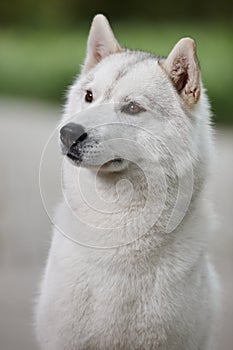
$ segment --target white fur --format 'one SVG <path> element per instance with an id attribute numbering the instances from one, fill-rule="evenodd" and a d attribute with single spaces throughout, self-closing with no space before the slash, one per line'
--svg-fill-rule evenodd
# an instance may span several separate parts
<path id="1" fill-rule="evenodd" d="M 194 82 L 201 91 L 198 102 L 187 104 L 187 100 L 177 93 L 167 72 L 163 67 L 165 60 L 160 61 L 153 56 L 141 59 L 143 53 L 121 50 L 115 39 L 106 44 L 106 35 L 99 35 L 106 29 L 108 34 L 110 29 L 105 19 L 99 15 L 95 19 L 90 36 L 91 42 L 83 72 L 71 88 L 62 124 L 71 120 L 83 125 L 91 135 L 101 141 L 112 140 L 110 149 L 98 144 L 93 150 L 85 149 L 81 168 L 65 160 L 64 171 L 64 189 L 65 199 L 57 209 L 52 243 L 42 283 L 40 296 L 36 311 L 36 328 L 38 340 L 42 350 L 80 350 L 87 349 L 150 350 L 209 350 L 214 348 L 212 341 L 217 279 L 207 256 L 207 240 L 213 216 L 208 203 L 207 186 L 213 150 L 208 101 L 196 73 Z M 138 115 L 126 115 L 113 108 L 124 103 L 125 95 L 146 107 L 146 111 Z M 106 49 L 100 61 L 93 64 L 91 56 L 95 57 L 95 37 L 101 45 L 96 48 L 116 44 L 115 53 Z M 125 151 L 127 159 L 120 165 L 110 163 L 98 173 L 96 169 L 114 155 L 121 156 Z M 94 101 L 89 105 L 84 101 L 85 89 L 93 90 Z M 108 127 L 107 123 L 122 123 L 114 127 Z M 121 137 L 121 142 L 113 142 Z M 180 196 L 177 202 L 177 190 Z M 149 205 L 145 205 L 149 196 Z M 114 39 L 113 34 L 107 36 Z M 117 76 L 123 71 L 122 77 Z"/>

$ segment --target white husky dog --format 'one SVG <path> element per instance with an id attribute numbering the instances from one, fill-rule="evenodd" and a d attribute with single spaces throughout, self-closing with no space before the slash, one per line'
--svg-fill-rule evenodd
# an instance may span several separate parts
<path id="1" fill-rule="evenodd" d="M 212 350 L 213 317 L 217 284 L 215 274 L 207 256 L 207 236 L 211 229 L 212 216 L 207 199 L 207 186 L 213 150 L 209 106 L 201 81 L 201 76 L 197 60 L 194 41 L 189 38 L 182 38 L 175 46 L 166 59 L 146 52 L 122 49 L 116 39 L 104 15 L 97 15 L 94 19 L 89 34 L 86 58 L 80 75 L 71 88 L 60 128 L 61 149 L 65 157 L 63 165 L 64 200 L 57 208 L 52 244 L 42 283 L 39 300 L 36 310 L 36 330 L 41 349 L 46 350 L 124 350 L 148 349 L 171 350 Z"/>

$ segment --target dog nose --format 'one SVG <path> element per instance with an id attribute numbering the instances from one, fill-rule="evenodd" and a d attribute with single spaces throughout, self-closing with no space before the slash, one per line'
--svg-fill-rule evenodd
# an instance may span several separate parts
<path id="1" fill-rule="evenodd" d="M 87 134 L 82 126 L 83 125 L 81 125 L 74 123 L 68 123 L 61 128 L 60 133 L 60 138 L 63 144 L 68 148 L 70 148 L 75 142 L 80 141 L 80 142 L 84 140 L 87 136 Z"/>

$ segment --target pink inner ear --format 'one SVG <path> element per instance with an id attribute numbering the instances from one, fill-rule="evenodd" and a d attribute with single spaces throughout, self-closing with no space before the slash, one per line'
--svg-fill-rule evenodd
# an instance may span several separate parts
<path id="1" fill-rule="evenodd" d="M 188 79 L 188 65 L 186 57 L 182 56 L 181 56 L 177 58 L 176 62 L 175 62 L 171 72 L 173 82 L 176 88 L 179 93 L 182 91 L 186 84 Z"/>
<path id="2" fill-rule="evenodd" d="M 97 48 L 94 53 L 94 57 L 97 62 L 99 62 L 101 59 L 101 55 L 97 50 Z"/>
<path id="3" fill-rule="evenodd" d="M 88 48 L 87 53 L 82 72 L 86 73 L 100 61 L 105 57 L 111 54 L 116 53 L 122 51 L 120 46 L 115 38 L 110 26 L 106 18 L 102 15 L 96 15 L 93 20 L 89 35 L 88 42 Z"/>
<path id="4" fill-rule="evenodd" d="M 94 50 L 94 57 L 97 62 L 98 62 L 102 59 L 103 55 L 104 48 L 102 44 L 100 43 L 96 43 Z"/>

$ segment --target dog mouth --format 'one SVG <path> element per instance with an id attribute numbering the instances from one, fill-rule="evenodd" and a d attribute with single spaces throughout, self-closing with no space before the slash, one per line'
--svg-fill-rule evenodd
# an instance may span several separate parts
<path id="1" fill-rule="evenodd" d="M 79 164 L 81 161 L 81 160 L 79 156 L 77 155 L 72 154 L 72 153 L 69 152 L 65 154 L 69 159 L 76 163 L 78 162 Z"/>
<path id="2" fill-rule="evenodd" d="M 68 159 L 72 161 L 72 165 L 73 164 L 77 166 L 82 165 L 83 160 L 81 156 L 79 154 L 75 154 L 69 151 L 64 155 L 66 155 Z M 104 168 L 108 167 L 112 165 L 121 165 L 124 161 L 124 159 L 119 157 L 115 157 L 115 158 L 108 160 L 110 161 L 105 162 L 102 164 L 101 164 L 97 166 L 103 168 Z M 96 167 L 97 165 L 92 165 Z"/>
<path id="3" fill-rule="evenodd" d="M 117 171 L 121 169 L 123 167 L 125 167 L 125 159 L 120 157 L 118 156 L 120 155 L 114 155 L 111 157 L 113 158 L 106 161 L 103 160 L 98 163 L 97 158 L 94 162 L 89 160 L 88 154 L 87 154 L 76 147 L 73 150 L 73 144 L 68 150 L 62 143 L 61 146 L 61 153 L 66 157 L 67 157 L 73 166 L 89 168 L 98 168 L 104 171 Z"/>

